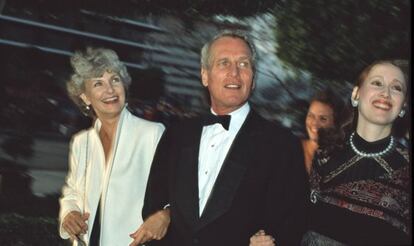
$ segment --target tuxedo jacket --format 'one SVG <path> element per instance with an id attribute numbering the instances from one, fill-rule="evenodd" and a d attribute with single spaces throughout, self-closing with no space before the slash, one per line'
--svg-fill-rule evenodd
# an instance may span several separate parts
<path id="1" fill-rule="evenodd" d="M 171 221 L 167 235 L 162 241 L 154 244 L 178 246 L 197 245 L 209 246 L 214 245 L 224 245 L 228 246 L 249 245 L 249 238 L 260 229 L 264 230 L 275 238 L 277 245 L 298 245 L 305 229 L 307 210 L 306 202 L 309 188 L 304 166 L 303 153 L 299 140 L 292 135 L 290 131 L 276 124 L 267 121 L 251 110 L 241 128 L 237 134 L 228 152 L 202 214 L 199 217 L 198 162 L 200 141 L 203 126 L 200 118 L 191 119 L 172 124 L 165 132 L 158 146 L 151 169 L 145 197 L 143 212 L 143 219 L 170 204 Z"/>

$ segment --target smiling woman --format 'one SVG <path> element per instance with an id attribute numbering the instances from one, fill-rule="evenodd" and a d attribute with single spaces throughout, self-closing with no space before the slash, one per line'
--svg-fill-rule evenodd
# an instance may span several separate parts
<path id="1" fill-rule="evenodd" d="M 358 124 L 359 128 L 369 127 L 369 125 L 382 125 L 386 126 L 386 129 L 391 129 L 392 124 L 405 105 L 407 90 L 407 79 L 399 68 L 393 64 L 381 63 L 372 67 L 365 80 L 354 88 L 352 98 L 358 102 Z"/>
<path id="2" fill-rule="evenodd" d="M 87 48 L 85 52 L 76 52 L 71 61 L 74 73 L 67 85 L 69 95 L 82 111 L 94 119 L 94 123 L 92 127 L 75 135 L 72 140 L 69 161 L 70 169 L 63 189 L 60 201 L 60 234 L 62 238 L 70 238 L 79 244 L 94 245 L 127 245 L 133 241 L 129 234 L 135 231 L 142 223 L 141 213 L 146 184 L 154 152 L 164 129 L 161 124 L 147 121 L 134 116 L 126 108 L 126 92 L 131 80 L 124 64 L 120 62 L 118 57 L 114 51 L 101 48 Z"/>
<path id="3" fill-rule="evenodd" d="M 316 153 L 310 178 L 311 188 L 310 200 L 313 204 L 311 208 L 309 232 L 304 236 L 303 245 L 337 244 L 342 243 L 353 245 L 410 245 L 411 223 L 410 189 L 411 185 L 409 156 L 408 149 L 395 140 L 392 129 L 397 118 L 404 117 L 406 108 L 408 80 L 406 72 L 407 64 L 398 60 L 376 62 L 364 69 L 357 81 L 352 93 L 351 102 L 356 114 L 351 123 L 344 128 L 351 127 L 340 144 L 323 144 Z"/>
<path id="4" fill-rule="evenodd" d="M 320 129 L 325 129 L 329 128 L 336 129 L 340 127 L 341 119 L 340 115 L 343 111 L 344 105 L 340 97 L 335 94 L 330 88 L 324 90 L 319 92 L 311 99 L 309 108 L 306 116 L 305 125 L 306 130 L 308 138 L 302 140 L 302 146 L 304 151 L 305 165 L 306 170 L 309 174 L 311 170 L 313 157 L 315 152 L 319 146 L 318 139 L 319 141 L 319 133 Z"/>
<path id="5" fill-rule="evenodd" d="M 122 84 L 122 91 L 120 94 L 124 99 L 124 101 L 120 103 L 125 103 L 125 95 L 131 83 L 131 78 L 126 69 L 126 66 L 119 61 L 118 57 L 114 51 L 107 49 L 96 49 L 88 47 L 85 55 L 79 51 L 70 59 L 75 72 L 72 76 L 71 81 L 67 85 L 68 93 L 71 98 L 80 108 L 82 112 L 91 116 L 94 115 L 95 111 L 90 109 L 91 103 L 88 99 L 87 94 L 91 95 L 93 86 L 93 88 L 102 86 L 105 78 L 109 84 L 117 83 Z M 103 90 L 93 89 L 96 93 Z M 112 78 L 110 82 L 108 76 Z"/>
<path id="6" fill-rule="evenodd" d="M 103 118 L 113 118 L 119 117 L 121 111 L 125 104 L 125 88 L 120 77 L 117 73 L 105 71 L 101 77 L 93 78 L 86 80 L 84 87 L 84 92 L 80 96 L 82 100 L 87 107 L 92 107 L 94 111 L 98 118 L 102 119 Z"/>

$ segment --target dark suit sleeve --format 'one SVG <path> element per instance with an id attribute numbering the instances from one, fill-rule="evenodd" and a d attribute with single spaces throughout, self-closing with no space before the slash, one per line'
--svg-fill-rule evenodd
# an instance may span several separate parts
<path id="1" fill-rule="evenodd" d="M 157 147 L 151 167 L 146 189 L 143 208 L 142 212 L 142 216 L 144 220 L 150 215 L 157 211 L 163 209 L 165 205 L 169 204 L 168 191 L 168 172 L 169 167 L 168 162 L 169 140 L 170 130 L 167 128 L 160 140 L 160 141 Z"/>
<path id="2" fill-rule="evenodd" d="M 299 245 L 307 225 L 309 184 L 304 164 L 303 151 L 299 139 L 290 134 L 278 137 L 284 139 L 277 145 L 280 149 L 274 152 L 277 157 L 273 172 L 274 174 L 271 179 L 267 196 L 267 209 L 266 214 L 268 222 L 268 229 L 266 232 L 272 235 L 275 239 L 276 245 Z"/>

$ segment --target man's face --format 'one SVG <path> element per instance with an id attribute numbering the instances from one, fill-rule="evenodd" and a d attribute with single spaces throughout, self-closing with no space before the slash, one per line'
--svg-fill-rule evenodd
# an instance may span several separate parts
<path id="1" fill-rule="evenodd" d="M 252 57 L 251 51 L 245 41 L 239 38 L 229 37 L 223 37 L 216 40 L 212 45 L 210 49 L 210 55 L 209 66 L 201 69 L 202 83 L 208 88 L 210 95 L 212 108 L 218 115 L 227 114 L 239 108 L 247 101 L 254 86 L 253 78 Z"/>

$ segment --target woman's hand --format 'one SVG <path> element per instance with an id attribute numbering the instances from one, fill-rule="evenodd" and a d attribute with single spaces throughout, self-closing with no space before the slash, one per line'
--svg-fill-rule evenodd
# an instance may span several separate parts
<path id="1" fill-rule="evenodd" d="M 170 223 L 170 212 L 168 208 L 159 211 L 149 216 L 141 226 L 133 233 L 129 236 L 135 240 L 128 246 L 136 246 L 143 243 L 153 240 L 161 240 L 165 235 L 167 231 L 168 227 Z"/>
<path id="2" fill-rule="evenodd" d="M 250 242 L 249 246 L 275 246 L 275 242 L 274 244 L 275 239 L 270 235 L 266 235 L 265 231 L 264 230 L 260 230 L 250 238 Z"/>
<path id="3" fill-rule="evenodd" d="M 78 235 L 84 234 L 87 232 L 88 226 L 86 222 L 87 221 L 89 217 L 89 213 L 84 213 L 83 216 L 80 212 L 76 211 L 70 211 L 65 217 L 63 221 L 62 226 L 66 232 L 70 235 L 71 239 L 74 240 L 76 239 Z"/>

